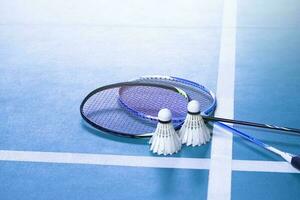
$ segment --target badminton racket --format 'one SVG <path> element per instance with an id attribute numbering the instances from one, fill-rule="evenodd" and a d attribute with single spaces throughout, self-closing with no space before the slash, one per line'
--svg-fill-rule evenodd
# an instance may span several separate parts
<path id="1" fill-rule="evenodd" d="M 223 118 L 219 117 L 209 116 L 209 112 L 215 109 L 216 103 L 215 96 L 209 89 L 204 86 L 194 82 L 180 78 L 176 77 L 162 76 L 144 76 L 139 79 L 133 81 L 143 82 L 147 82 L 164 84 L 168 84 L 175 85 L 180 88 L 181 86 L 186 91 L 185 85 L 189 85 L 196 89 L 197 93 L 196 97 L 194 94 L 195 92 L 194 88 L 193 90 L 189 89 L 189 94 L 191 94 L 192 99 L 199 101 L 200 105 L 203 105 L 201 109 L 202 111 L 205 110 L 201 114 L 205 121 L 217 121 L 229 123 L 262 128 L 275 130 L 280 131 L 284 131 L 291 134 L 300 135 L 300 129 L 285 127 L 267 124 L 238 120 Z M 178 122 L 182 122 L 185 120 L 185 116 L 171 120 Z M 128 104 L 127 107 L 131 107 L 130 103 L 123 101 L 123 104 L 126 108 L 126 104 Z M 148 119 L 153 119 L 150 115 Z M 207 111 L 207 106 L 209 108 Z"/>
<path id="2" fill-rule="evenodd" d="M 198 100 L 201 105 L 202 96 L 203 92 L 210 95 L 209 99 L 212 98 L 211 103 L 208 107 L 213 109 L 210 110 L 210 115 L 216 107 L 216 101 L 215 97 L 212 92 L 208 92 L 207 88 L 199 84 L 183 79 L 175 77 L 163 76 L 145 76 L 133 81 L 139 82 L 150 83 L 154 82 L 167 85 L 173 86 L 177 88 L 181 88 L 191 99 Z M 261 141 L 260 140 L 240 131 L 233 128 L 221 122 L 214 122 L 219 126 L 225 129 L 230 131 L 235 134 L 250 142 L 267 150 L 282 157 L 285 161 L 289 162 L 292 166 L 299 170 L 300 170 L 300 156 L 291 154 L 280 150 Z M 210 124 L 214 124 L 211 121 Z M 198 95 L 197 93 L 198 90 Z M 203 113 L 206 114 L 208 113 Z"/>
<path id="3" fill-rule="evenodd" d="M 182 90 L 172 86 L 160 85 L 152 83 L 133 83 L 124 82 L 101 87 L 91 92 L 85 97 L 80 106 L 80 113 L 85 122 L 86 122 L 94 128 L 103 132 L 121 136 L 134 137 L 150 137 L 155 130 L 157 123 L 157 113 L 163 108 L 167 108 L 173 112 L 176 116 L 183 116 L 186 112 L 186 107 L 190 99 Z M 130 111 L 123 108 L 120 104 L 120 96 L 135 105 Z M 181 123 L 173 123 L 175 129 L 180 128 Z M 155 116 L 150 121 L 148 115 Z"/>

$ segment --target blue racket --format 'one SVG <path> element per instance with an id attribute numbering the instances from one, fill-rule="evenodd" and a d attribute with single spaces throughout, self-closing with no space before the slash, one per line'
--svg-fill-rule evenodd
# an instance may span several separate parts
<path id="1" fill-rule="evenodd" d="M 207 121 L 217 121 L 229 123 L 255 127 L 276 130 L 281 131 L 289 134 L 300 135 L 300 129 L 273 125 L 239 120 L 229 119 L 211 116 L 211 112 L 213 112 L 216 106 L 216 102 L 215 95 L 208 89 L 202 85 L 196 83 L 191 81 L 180 78 L 175 77 L 161 76 L 145 76 L 135 81 L 142 82 L 148 82 L 164 84 L 176 86 L 186 91 L 191 95 L 192 99 L 198 100 L 202 106 L 201 111 L 202 109 L 202 117 Z M 123 102 L 125 108 L 129 110 L 132 105 L 127 102 Z M 181 118 L 179 119 L 172 119 L 175 121 L 182 121 L 185 119 Z M 193 85 L 193 88 L 189 87 Z M 130 106 L 125 106 L 128 104 Z"/>
<path id="2" fill-rule="evenodd" d="M 140 78 L 132 81 L 143 83 L 155 83 L 167 85 L 182 89 L 190 98 L 194 100 L 199 100 L 200 104 L 204 104 L 204 109 L 202 110 L 202 114 L 209 115 L 213 113 L 216 107 L 216 99 L 213 93 L 203 86 L 199 84 L 180 78 L 168 76 L 144 76 Z M 300 156 L 295 155 L 282 151 L 263 142 L 249 135 L 231 127 L 221 122 L 213 122 L 223 128 L 230 131 L 246 140 L 280 156 L 285 160 L 290 163 L 297 169 L 300 170 Z M 130 108 L 130 103 L 126 105 Z M 123 104 L 125 103 L 123 100 Z M 209 123 L 213 124 L 212 122 Z"/>

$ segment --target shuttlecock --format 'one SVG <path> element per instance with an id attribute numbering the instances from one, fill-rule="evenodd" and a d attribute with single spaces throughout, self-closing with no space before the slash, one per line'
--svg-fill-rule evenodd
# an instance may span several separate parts
<path id="1" fill-rule="evenodd" d="M 168 109 L 161 109 L 158 114 L 158 118 L 159 122 L 158 121 L 157 127 L 151 138 L 149 143 L 151 144 L 150 150 L 154 153 L 156 153 L 159 155 L 163 154 L 164 155 L 170 155 L 174 153 L 177 153 L 181 148 L 181 142 L 179 136 L 176 132 L 173 126 L 171 121 L 172 117 L 171 111 Z"/>
<path id="2" fill-rule="evenodd" d="M 188 146 L 190 145 L 195 146 L 199 146 L 206 143 L 207 142 L 211 139 L 210 131 L 209 130 L 205 124 L 203 119 L 201 115 L 200 106 L 199 102 L 195 100 L 193 100 L 188 103 L 188 113 L 183 125 L 182 126 L 179 132 L 180 137 L 182 144 L 186 144 Z"/>

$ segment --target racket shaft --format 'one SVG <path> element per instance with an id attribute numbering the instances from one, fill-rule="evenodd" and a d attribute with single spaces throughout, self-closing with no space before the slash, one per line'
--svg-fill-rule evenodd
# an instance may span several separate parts
<path id="1" fill-rule="evenodd" d="M 207 121 L 219 121 L 228 123 L 237 124 L 248 126 L 251 126 L 256 127 L 269 129 L 283 131 L 295 133 L 298 135 L 300 134 L 300 129 L 291 128 L 285 127 L 281 127 L 272 125 L 264 124 L 253 122 L 244 121 L 238 120 L 229 119 L 216 117 L 207 116 L 203 116 L 203 119 Z"/>
<path id="2" fill-rule="evenodd" d="M 259 140 L 240 131 L 229 126 L 225 124 L 220 122 L 216 122 L 217 125 L 245 139 L 252 143 L 253 143 L 267 150 L 280 156 L 284 159 L 290 162 L 291 158 L 292 157 L 288 154 L 267 144 L 266 144 Z"/>

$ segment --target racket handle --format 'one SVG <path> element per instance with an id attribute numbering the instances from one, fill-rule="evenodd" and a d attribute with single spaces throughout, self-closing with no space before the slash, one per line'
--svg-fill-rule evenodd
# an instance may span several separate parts
<path id="1" fill-rule="evenodd" d="M 300 170 L 300 156 L 294 156 L 292 159 L 291 163 L 293 167 L 294 167 L 299 170 Z"/>
<path id="2" fill-rule="evenodd" d="M 299 170 L 300 170 L 300 156 L 293 155 L 286 152 L 284 152 L 276 148 L 264 143 L 258 139 L 255 138 L 249 135 L 231 127 L 221 122 L 216 122 L 216 124 L 223 128 L 228 130 L 232 132 L 232 133 L 241 137 L 248 141 L 253 143 L 271 152 L 280 156 L 285 160 L 290 163 L 293 167 Z M 209 123 L 212 124 L 212 122 Z"/>
<path id="3" fill-rule="evenodd" d="M 266 124 L 264 124 L 252 122 L 237 120 L 229 119 L 216 117 L 206 116 L 202 115 L 203 119 L 207 121 L 219 121 L 227 123 L 238 124 L 247 126 L 251 126 L 256 127 L 270 129 L 283 131 L 288 132 L 296 133 L 300 135 L 300 129 L 290 128 L 286 127 L 282 127 Z"/>

